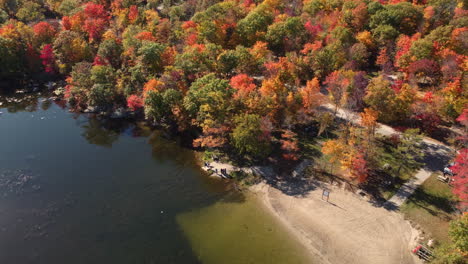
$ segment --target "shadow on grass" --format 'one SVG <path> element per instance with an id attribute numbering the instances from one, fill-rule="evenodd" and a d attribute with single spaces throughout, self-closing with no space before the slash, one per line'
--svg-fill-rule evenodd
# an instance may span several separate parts
<path id="1" fill-rule="evenodd" d="M 312 159 L 322 156 L 321 148 L 322 146 L 321 142 L 331 139 L 336 139 L 337 137 L 336 132 L 338 128 L 336 125 L 332 126 L 327 129 L 319 136 L 318 133 L 319 127 L 319 123 L 314 122 L 307 126 L 302 126 L 298 127 L 295 131 L 298 136 L 298 141 L 302 156 L 305 158 Z"/>
<path id="2" fill-rule="evenodd" d="M 392 177 L 388 172 L 381 170 L 376 171 L 371 171 L 369 176 L 366 182 L 359 186 L 366 192 L 371 195 L 376 205 L 380 205 L 384 203 L 388 197 L 385 197 L 385 193 L 396 193 L 398 190 L 405 182 L 402 178 L 396 177 Z"/>
<path id="3" fill-rule="evenodd" d="M 413 195 L 408 198 L 409 202 L 414 204 L 416 206 L 425 210 L 432 215 L 449 220 L 448 216 L 445 214 L 451 214 L 455 212 L 452 202 L 449 197 L 443 197 L 431 194 L 419 188 L 415 192 Z"/>

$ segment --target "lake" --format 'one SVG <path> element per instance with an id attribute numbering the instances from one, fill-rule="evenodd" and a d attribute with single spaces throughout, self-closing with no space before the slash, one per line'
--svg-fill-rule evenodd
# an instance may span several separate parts
<path id="1" fill-rule="evenodd" d="M 120 122 L 101 120 L 91 116 L 70 113 L 63 103 L 57 103 L 47 98 L 33 95 L 20 95 L 20 99 L 29 98 L 21 102 L 8 102 L 5 97 L 1 97 L 0 116 L 0 263 L 20 264 L 25 263 L 69 264 L 80 263 L 224 263 L 228 264 L 263 263 L 309 263 L 304 248 L 283 229 L 251 194 L 236 192 L 229 183 L 206 175 L 198 166 L 195 152 L 181 146 L 179 139 L 172 138 L 157 130 L 151 130 L 142 123 Z"/>

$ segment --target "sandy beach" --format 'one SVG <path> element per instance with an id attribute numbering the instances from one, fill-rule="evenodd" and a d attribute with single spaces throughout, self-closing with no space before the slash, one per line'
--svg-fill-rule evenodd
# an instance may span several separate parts
<path id="1" fill-rule="evenodd" d="M 300 176 L 307 164 L 306 160 L 295 168 L 292 174 L 297 176 L 289 180 L 283 180 L 268 167 L 238 168 L 228 164 L 216 162 L 211 162 L 208 167 L 202 167 L 207 171 L 224 168 L 229 173 L 236 170 L 243 170 L 250 173 L 254 171 L 265 179 L 260 183 L 249 188 L 260 200 L 271 214 L 275 218 L 303 245 L 307 248 L 311 255 L 311 262 L 315 263 L 336 264 L 410 264 L 423 263 L 410 251 L 416 246 L 419 233 L 398 211 L 387 210 L 383 207 L 373 205 L 367 198 L 345 189 L 342 183 L 333 185 Z M 324 189 L 330 190 L 329 202 L 322 200 L 322 193 Z"/>
<path id="2" fill-rule="evenodd" d="M 261 183 L 250 188 L 257 195 L 275 218 L 279 220 L 309 251 L 312 259 L 321 263 L 339 264 L 344 263 L 369 264 L 400 264 L 422 263 L 411 253 L 411 249 L 415 246 L 418 233 L 401 214 L 377 207 L 366 201 L 358 195 L 335 186 L 324 185 L 317 183 L 317 187 L 302 195 L 290 195 L 265 183 Z M 328 203 L 321 199 L 323 187 L 327 188 L 331 191 Z"/>

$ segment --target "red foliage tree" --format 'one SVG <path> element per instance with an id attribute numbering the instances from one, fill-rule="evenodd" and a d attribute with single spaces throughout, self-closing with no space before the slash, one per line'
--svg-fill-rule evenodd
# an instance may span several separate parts
<path id="1" fill-rule="evenodd" d="M 352 10 L 353 17 L 352 21 L 352 25 L 355 29 L 360 30 L 363 28 L 368 18 L 368 13 L 367 6 L 364 2 L 360 2 L 357 7 Z"/>
<path id="2" fill-rule="evenodd" d="M 379 54 L 376 60 L 376 64 L 380 66 L 384 72 L 390 72 L 391 70 L 391 63 L 390 58 L 388 54 L 387 48 L 382 48 L 381 50 L 380 48 Z"/>
<path id="3" fill-rule="evenodd" d="M 53 73 L 55 72 L 54 67 L 55 59 L 52 46 L 51 44 L 47 44 L 46 46 L 45 44 L 41 51 L 40 57 L 42 61 L 42 65 L 44 66 L 45 72 L 49 73 Z"/>
<path id="4" fill-rule="evenodd" d="M 461 207 L 464 208 L 468 205 L 468 148 L 463 148 L 465 149 L 461 149 L 455 159 L 455 165 L 451 167 L 452 172 L 453 170 L 454 175 L 452 179 L 452 186 L 453 184 L 452 192 L 459 198 Z"/>
<path id="5" fill-rule="evenodd" d="M 26 57 L 27 65 L 30 71 L 33 71 L 37 69 L 40 56 L 39 55 L 35 48 L 30 44 L 27 44 L 26 53 Z"/>
<path id="6" fill-rule="evenodd" d="M 336 107 L 342 107 L 346 102 L 348 89 L 352 83 L 352 82 L 343 72 L 339 71 L 334 71 L 326 77 L 324 84 L 328 87 L 327 88 L 329 95 Z"/>
<path id="7" fill-rule="evenodd" d="M 256 86 L 253 82 L 253 78 L 250 77 L 246 74 L 238 74 L 240 75 L 233 76 L 230 81 L 230 84 L 232 88 L 236 89 L 237 92 L 235 93 L 234 98 L 237 99 L 241 99 L 246 97 L 252 92 L 255 90 Z"/>
<path id="8" fill-rule="evenodd" d="M 244 0 L 243 5 L 246 9 L 247 8 L 252 7 L 250 6 L 254 4 L 254 1 L 252 0 Z"/>
<path id="9" fill-rule="evenodd" d="M 285 130 L 281 136 L 282 139 L 280 140 L 281 144 L 281 148 L 284 152 L 282 156 L 287 160 L 298 160 L 299 156 L 298 154 L 299 148 L 297 142 L 296 134 L 293 132 L 289 130 Z"/>
<path id="10" fill-rule="evenodd" d="M 468 128 L 468 108 L 465 108 L 462 113 L 456 120 L 457 121 L 464 126 L 466 127 L 464 128 Z"/>
<path id="11" fill-rule="evenodd" d="M 127 99 L 127 105 L 130 110 L 135 111 L 142 108 L 144 105 L 143 99 L 140 96 L 136 95 L 130 95 Z"/>
<path id="12" fill-rule="evenodd" d="M 351 171 L 351 175 L 356 178 L 357 178 L 358 182 L 361 183 L 365 182 L 368 176 L 368 171 L 367 162 L 364 157 L 363 153 L 358 153 L 352 160 Z"/>
<path id="13" fill-rule="evenodd" d="M 436 130 L 442 121 L 440 117 L 434 112 L 424 112 L 414 116 L 414 117 L 420 124 L 421 129 L 425 131 L 432 132 Z"/>
<path id="14" fill-rule="evenodd" d="M 204 127 L 203 129 L 203 133 L 199 138 L 195 139 L 192 144 L 195 147 L 220 148 L 224 146 L 227 143 L 226 136 L 229 131 L 229 127 L 222 125 L 224 126 L 216 127 Z"/>
<path id="15" fill-rule="evenodd" d="M 309 113 L 310 112 L 314 111 L 316 108 L 322 104 L 324 100 L 324 96 L 320 93 L 320 84 L 318 78 L 314 78 L 313 80 L 307 81 L 306 86 L 299 91 L 302 97 L 302 104 L 305 111 Z"/>
<path id="16" fill-rule="evenodd" d="M 422 97 L 423 102 L 428 103 L 433 103 L 434 99 L 434 97 L 433 92 L 429 91 L 430 92 L 426 92 L 423 98 Z"/>
<path id="17" fill-rule="evenodd" d="M 88 34 L 90 41 L 97 39 L 101 36 L 107 25 L 109 21 L 109 17 L 108 13 L 103 5 L 97 4 L 89 2 L 85 6 L 84 11 L 85 19 L 83 27 Z"/>
<path id="18" fill-rule="evenodd" d="M 406 71 L 409 61 L 409 52 L 413 41 L 409 36 L 405 35 L 401 35 L 398 39 L 397 43 L 396 44 L 396 52 L 395 57 L 394 66 L 398 68 L 402 71 Z"/>
<path id="19" fill-rule="evenodd" d="M 33 30 L 35 35 L 35 38 L 40 44 L 45 43 L 51 43 L 56 33 L 56 31 L 54 27 L 48 23 L 46 22 L 39 22 L 33 26 Z"/>
<path id="20" fill-rule="evenodd" d="M 96 55 L 93 62 L 93 65 L 108 65 L 108 64 L 105 59 L 104 59 L 101 57 L 97 55 Z"/>
<path id="21" fill-rule="evenodd" d="M 136 5 L 132 5 L 131 7 L 130 5 L 128 16 L 128 20 L 129 18 L 130 23 L 134 23 L 138 18 L 139 13 L 138 8 Z"/>
<path id="22" fill-rule="evenodd" d="M 135 38 L 144 41 L 142 40 L 152 41 L 156 41 L 156 39 L 153 35 L 152 32 L 146 31 L 142 31 L 144 32 L 141 32 L 136 35 L 135 34 Z"/>
<path id="23" fill-rule="evenodd" d="M 409 65 L 408 70 L 408 71 L 412 77 L 418 79 L 418 81 L 421 81 L 433 84 L 438 80 L 440 73 L 440 69 L 439 65 L 435 61 L 428 59 L 423 59 L 414 62 Z"/>
<path id="24" fill-rule="evenodd" d="M 70 30 L 72 26 L 71 24 L 70 17 L 66 16 L 63 16 L 62 19 L 61 23 L 65 31 L 66 30 Z"/>
<path id="25" fill-rule="evenodd" d="M 457 137 L 457 140 L 463 144 L 467 144 L 465 143 L 468 142 L 468 108 L 465 108 L 462 113 L 456 120 L 458 122 L 464 126 L 464 132 L 462 136 Z"/>
<path id="26" fill-rule="evenodd" d="M 185 30 L 188 30 L 194 28 L 192 29 L 196 29 L 197 25 L 194 21 L 192 21 L 188 20 L 190 21 L 186 21 L 182 24 L 182 28 Z"/>
<path id="27" fill-rule="evenodd" d="M 319 33 L 323 31 L 323 29 L 321 25 L 320 24 L 314 25 L 313 25 L 311 21 L 307 21 L 304 25 L 305 29 L 308 31 L 311 36 L 312 39 L 314 39 Z"/>

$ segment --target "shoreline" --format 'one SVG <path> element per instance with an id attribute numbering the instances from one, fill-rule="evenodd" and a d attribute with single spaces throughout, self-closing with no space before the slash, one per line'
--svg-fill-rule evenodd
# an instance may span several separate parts
<path id="1" fill-rule="evenodd" d="M 329 184 L 311 179 L 305 179 L 300 183 L 292 181 L 281 181 L 276 183 L 276 187 L 266 180 L 275 178 L 275 172 L 269 167 L 238 168 L 229 164 L 217 162 L 206 163 L 201 169 L 214 168 L 224 168 L 229 172 L 236 171 L 254 172 L 262 176 L 263 180 L 247 189 L 256 196 L 264 207 L 285 229 L 288 233 L 307 249 L 313 263 L 338 264 L 344 263 L 355 264 L 392 264 L 396 263 L 409 264 L 422 263 L 411 251 L 417 244 L 420 233 L 401 213 L 373 205 L 368 199 L 345 189 L 345 185 L 336 184 Z M 304 160 L 293 170 L 294 178 L 301 177 L 308 161 Z M 322 200 L 321 196 L 324 188 L 330 191 L 330 197 L 329 201 Z M 295 189 L 300 192 L 290 192 Z"/>
<path id="2" fill-rule="evenodd" d="M 299 243 L 307 250 L 307 258 L 311 260 L 313 264 L 316 263 L 331 264 L 316 248 L 312 246 L 312 241 L 303 233 L 292 225 L 288 220 L 281 216 L 277 210 L 275 210 L 268 197 L 268 194 L 270 186 L 265 183 L 260 183 L 250 187 L 248 190 L 253 193 L 260 203 L 264 208 L 285 230 L 292 237 Z"/>
<path id="3" fill-rule="evenodd" d="M 374 207 L 356 195 L 336 187 L 326 186 L 333 191 L 329 202 L 320 199 L 321 189 L 318 188 L 301 197 L 287 195 L 264 182 L 262 182 L 249 188 L 256 196 L 273 217 L 285 228 L 287 232 L 305 247 L 314 263 L 336 264 L 343 263 L 368 264 L 421 263 L 419 259 L 411 253 L 411 249 L 416 245 L 419 232 L 400 214 L 396 212 L 390 212 L 383 208 Z"/>

